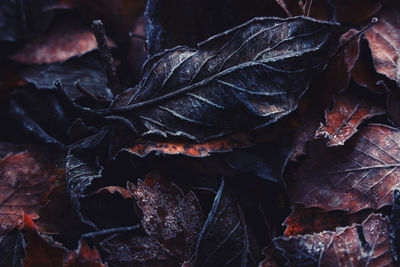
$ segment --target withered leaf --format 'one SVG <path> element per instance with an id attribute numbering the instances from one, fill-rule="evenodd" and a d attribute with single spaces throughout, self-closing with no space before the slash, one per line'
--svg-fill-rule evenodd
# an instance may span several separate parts
<path id="1" fill-rule="evenodd" d="M 213 205 L 210 211 L 202 229 L 198 240 L 196 246 L 194 261 L 195 266 L 256 266 L 260 260 L 260 250 L 253 234 L 251 230 L 247 227 L 243 213 L 240 206 L 226 187 L 223 178 L 220 187 L 214 199 Z"/>
<path id="2" fill-rule="evenodd" d="M 38 66 L 30 66 L 22 69 L 21 74 L 26 81 L 33 84 L 37 89 L 54 89 L 53 81 L 60 79 L 65 90 L 70 98 L 73 100 L 83 95 L 75 88 L 75 82 L 78 81 L 85 89 L 101 99 L 109 100 L 113 99 L 113 95 L 110 89 L 106 86 L 107 80 L 104 70 L 98 58 L 95 53 L 89 53 L 79 57 L 74 57 L 64 62 L 58 62 L 50 64 L 45 64 Z"/>
<path id="3" fill-rule="evenodd" d="M 144 65 L 142 80 L 135 89 L 128 90 L 119 95 L 109 110 L 98 110 L 97 113 L 116 115 L 131 121 L 142 135 L 152 134 L 184 136 L 196 141 L 202 141 L 238 130 L 261 127 L 273 123 L 296 109 L 298 101 L 307 88 L 312 75 L 326 64 L 328 55 L 326 45 L 331 32 L 336 28 L 336 24 L 300 17 L 287 19 L 267 18 L 256 18 L 242 25 L 212 37 L 200 44 L 197 50 L 184 47 L 177 47 L 153 56 Z"/>
<path id="4" fill-rule="evenodd" d="M 359 96 L 347 91 L 343 94 L 337 95 L 332 110 L 325 110 L 325 116 L 326 122 L 316 131 L 315 136 L 317 137 L 324 137 L 328 138 L 327 145 L 330 146 L 335 146 L 342 145 L 352 136 L 357 132 L 357 127 L 365 121 L 375 116 L 385 114 L 385 110 L 383 108 L 376 105 L 370 100 L 364 99 Z"/>
<path id="5" fill-rule="evenodd" d="M 339 210 L 354 213 L 364 209 L 378 209 L 383 206 L 392 204 L 392 192 L 400 183 L 399 177 L 400 141 L 400 134 L 399 130 L 382 125 L 372 124 L 362 130 L 342 147 L 327 148 L 322 144 L 315 144 L 309 147 L 309 154 L 304 160 L 300 162 L 296 170 L 291 174 L 293 179 L 288 181 L 289 195 L 292 203 L 303 204 L 307 207 L 319 207 L 326 211 Z"/>
<path id="6" fill-rule="evenodd" d="M 11 267 L 22 267 L 22 260 L 25 256 L 24 243 L 24 239 L 21 232 L 19 228 L 15 228 L 10 232 L 4 236 L 0 239 L 0 266 Z"/>
<path id="7" fill-rule="evenodd" d="M 388 233 L 390 228 L 389 219 L 379 214 L 372 214 L 360 225 L 354 224 L 354 225 L 342 228 L 337 228 L 335 232 L 329 231 L 308 235 L 293 237 L 277 237 L 273 241 L 275 247 L 274 254 L 284 266 L 395 266 L 391 252 Z"/>
<path id="8" fill-rule="evenodd" d="M 96 40 L 90 28 L 83 25 L 73 20 L 68 20 L 56 23 L 55 23 L 47 33 L 42 35 L 27 43 L 23 50 L 12 56 L 10 58 L 17 62 L 27 64 L 46 64 L 65 61 L 75 56 L 80 56 L 90 51 L 97 49 L 97 45 Z M 114 45 L 110 39 L 109 44 L 110 46 Z"/>
<path id="9" fill-rule="evenodd" d="M 344 228 L 338 228 L 333 236 L 333 240 L 329 245 L 322 253 L 319 264 L 322 266 L 395 266 L 390 247 L 389 237 L 390 225 L 389 219 L 379 214 L 371 214 L 362 224 Z"/>
<path id="10" fill-rule="evenodd" d="M 399 58 L 400 48 L 400 23 L 399 19 L 400 15 L 400 10 L 394 6 L 389 6 L 381 10 L 377 16 L 379 20 L 376 24 L 371 27 L 371 29 L 366 32 L 364 37 L 368 40 L 371 50 L 375 68 L 378 73 L 382 74 L 395 81 L 400 86 L 400 62 Z"/>
<path id="11" fill-rule="evenodd" d="M 57 180 L 63 178 L 64 174 L 64 170 L 58 167 L 52 162 L 48 162 L 45 155 L 31 151 L 27 151 L 15 154 L 10 154 L 0 159 L 0 221 L 1 225 L 0 236 L 1 236 L 23 222 L 24 213 L 28 213 L 36 220 L 39 216 L 39 211 L 46 203 L 48 195 L 55 186 Z"/>
<path id="12" fill-rule="evenodd" d="M 348 215 L 343 212 L 339 211 L 325 212 L 320 209 L 316 208 L 305 208 L 298 205 L 294 205 L 290 214 L 283 223 L 286 227 L 285 231 L 283 235 L 286 236 L 294 236 L 299 235 L 312 234 L 316 232 L 322 232 L 327 230 L 332 231 L 337 227 L 344 227 L 350 225 L 354 223 L 360 223 L 366 219 L 369 214 L 368 212 L 361 212 L 354 214 Z"/>
<path id="13" fill-rule="evenodd" d="M 81 240 L 79 247 L 77 251 L 73 251 L 68 253 L 65 260 L 64 261 L 63 267 L 105 267 L 108 265 L 104 265 L 101 260 L 100 255 L 96 248 L 90 248 L 84 240 Z"/>
<path id="14" fill-rule="evenodd" d="M 129 233 L 119 234 L 105 240 L 100 243 L 102 251 L 104 251 L 104 260 L 112 265 L 111 266 L 127 267 L 136 266 L 144 267 L 151 266 L 172 267 L 179 266 L 179 261 L 171 255 L 155 240 L 148 236 Z"/>
<path id="15" fill-rule="evenodd" d="M 143 182 L 139 180 L 136 186 L 132 184 L 127 184 L 137 202 L 137 204 L 143 214 L 142 224 L 148 235 L 159 242 L 169 253 L 177 257 L 183 262 L 191 258 L 195 249 L 195 245 L 203 223 L 203 217 L 200 205 L 195 195 L 192 191 L 185 195 L 180 188 L 175 184 L 166 181 L 156 173 L 150 173 Z"/>
<path id="16" fill-rule="evenodd" d="M 63 265 L 63 260 L 65 252 L 65 248 L 51 239 L 50 237 L 45 235 L 41 235 L 37 230 L 37 228 L 30 216 L 25 214 L 24 219 L 24 236 L 26 243 L 26 256 L 23 260 L 23 267 L 35 267 L 42 266 L 55 267 L 59 267 Z"/>

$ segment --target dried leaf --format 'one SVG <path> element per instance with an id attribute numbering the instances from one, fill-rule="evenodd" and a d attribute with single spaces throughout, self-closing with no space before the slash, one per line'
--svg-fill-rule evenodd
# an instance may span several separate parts
<path id="1" fill-rule="evenodd" d="M 352 136 L 357 132 L 357 127 L 362 123 L 372 117 L 385 114 L 385 110 L 381 107 L 377 106 L 370 100 L 363 99 L 349 92 L 337 96 L 332 110 L 325 110 L 325 117 L 326 121 L 325 125 L 321 125 L 315 134 L 316 137 L 324 137 L 328 138 L 327 145 L 330 146 L 335 146 L 342 145 Z"/>
<path id="2" fill-rule="evenodd" d="M 338 227 L 344 227 L 351 224 L 356 223 L 360 223 L 365 220 L 369 213 L 367 212 L 361 212 L 354 214 L 348 215 L 343 212 L 335 211 L 329 212 L 325 212 L 319 209 L 315 208 L 305 208 L 298 205 L 294 205 L 290 214 L 283 223 L 286 227 L 285 231 L 283 235 L 286 236 L 295 236 L 299 235 L 312 234 L 316 232 L 330 231 L 334 231 Z"/>
<path id="3" fill-rule="evenodd" d="M 9 267 L 22 267 L 22 260 L 25 256 L 24 243 L 24 239 L 21 232 L 19 228 L 15 228 L 10 232 L 4 236 L 0 239 L 0 266 Z"/>
<path id="4" fill-rule="evenodd" d="M 400 22 L 398 18 L 400 17 L 400 12 L 398 8 L 389 6 L 378 13 L 378 22 L 367 31 L 364 36 L 368 41 L 372 54 L 375 68 L 378 73 L 382 74 L 395 81 L 400 86 L 400 62 L 399 58 L 400 48 Z"/>
<path id="5" fill-rule="evenodd" d="M 103 264 L 101 261 L 100 255 L 96 248 L 90 248 L 84 240 L 81 240 L 80 245 L 77 251 L 69 252 L 66 257 L 63 267 L 105 267 L 108 265 Z"/>
<path id="6" fill-rule="evenodd" d="M 83 25 L 73 20 L 56 23 L 51 27 L 50 31 L 45 34 L 41 35 L 28 43 L 21 51 L 10 57 L 16 62 L 28 64 L 46 64 L 65 61 L 75 56 L 80 56 L 90 51 L 97 49 L 97 45 L 96 40 L 91 30 Z M 114 46 L 115 44 L 109 39 L 109 45 Z"/>
<path id="7" fill-rule="evenodd" d="M 137 186 L 130 184 L 128 186 L 143 214 L 142 223 L 144 228 L 149 236 L 155 239 L 171 254 L 177 257 L 183 262 L 191 258 L 194 252 L 196 242 L 203 223 L 203 217 L 200 205 L 194 193 L 191 192 L 185 195 L 177 185 L 166 183 L 158 174 L 149 174 L 143 182 L 139 180 Z"/>
<path id="8" fill-rule="evenodd" d="M 23 267 L 36 267 L 40 266 L 57 267 L 63 266 L 63 261 L 65 250 L 61 245 L 53 241 L 50 237 L 43 235 L 39 234 L 35 225 L 32 219 L 29 215 L 24 215 L 24 228 L 25 232 L 24 235 L 26 243 L 26 256 L 23 260 Z"/>
<path id="9" fill-rule="evenodd" d="M 332 241 L 326 249 L 322 253 L 319 265 L 324 266 L 395 266 L 390 248 L 389 236 L 390 226 L 389 219 L 379 214 L 372 214 L 359 226 L 353 226 L 336 230 Z"/>
<path id="10" fill-rule="evenodd" d="M 177 259 L 169 254 L 161 245 L 149 236 L 146 236 L 129 233 L 116 235 L 101 242 L 101 247 L 105 254 L 104 258 L 106 262 L 110 263 L 111 266 L 127 267 L 136 266 L 145 267 L 150 266 L 173 267 L 179 266 L 179 263 Z"/>
<path id="11" fill-rule="evenodd" d="M 196 141 L 201 141 L 242 129 L 257 128 L 273 123 L 296 109 L 298 101 L 307 88 L 313 73 L 325 65 L 327 58 L 326 43 L 336 24 L 299 17 L 290 19 L 256 18 L 242 25 L 211 38 L 200 44 L 198 50 L 189 49 L 184 47 L 177 47 L 154 56 L 148 60 L 144 66 L 143 77 L 136 90 L 128 90 L 119 95 L 110 110 L 99 110 L 98 113 L 117 115 L 133 123 L 142 135 L 153 134 L 184 136 Z"/>
<path id="12" fill-rule="evenodd" d="M 10 154 L 0 159 L 0 175 L 1 179 L 0 188 L 0 221 L 1 225 L 0 236 L 2 236 L 9 231 L 18 225 L 22 224 L 25 212 L 29 214 L 36 219 L 39 217 L 39 211 L 46 203 L 48 195 L 55 186 L 56 181 L 64 177 L 64 170 L 59 168 L 53 163 L 46 159 L 46 155 L 39 152 L 28 151 L 15 154 Z"/>
<path id="13" fill-rule="evenodd" d="M 113 99 L 113 95 L 111 91 L 107 86 L 107 79 L 103 68 L 98 57 L 93 52 L 80 57 L 73 58 L 61 63 L 46 64 L 38 66 L 31 66 L 23 69 L 21 74 L 28 83 L 32 83 L 37 89 L 54 89 L 54 81 L 60 78 L 64 89 L 72 101 L 83 95 L 75 87 L 75 82 L 79 81 L 82 87 L 100 99 L 109 100 Z"/>
<path id="14" fill-rule="evenodd" d="M 221 185 L 216 195 L 207 219 L 200 234 L 196 247 L 196 251 L 194 261 L 195 266 L 256 266 L 260 260 L 260 250 L 256 242 L 253 234 L 246 224 L 243 213 L 239 205 L 234 199 L 230 192 L 226 189 L 224 179 L 222 179 Z"/>
<path id="15" fill-rule="evenodd" d="M 287 238 L 283 237 L 274 238 L 273 242 L 275 247 L 274 254 L 284 266 L 395 266 L 391 252 L 388 234 L 390 227 L 388 218 L 378 214 L 372 214 L 360 225 L 354 225 L 343 228 L 337 228 L 335 232 L 323 232 L 314 234 Z"/>
<path id="16" fill-rule="evenodd" d="M 400 134 L 399 130 L 382 125 L 373 124 L 363 129 L 342 147 L 325 148 L 323 144 L 314 144 L 310 149 L 307 157 L 301 161 L 292 175 L 293 179 L 288 181 L 289 195 L 292 203 L 303 204 L 307 207 L 318 207 L 326 211 L 340 210 L 352 213 L 365 209 L 372 209 L 376 210 L 384 206 L 392 204 L 392 197 L 393 191 L 400 183 L 399 175 L 400 143 Z"/>

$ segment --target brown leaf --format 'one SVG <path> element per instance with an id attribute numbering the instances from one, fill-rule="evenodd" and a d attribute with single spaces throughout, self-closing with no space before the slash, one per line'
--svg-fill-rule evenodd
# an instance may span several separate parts
<path id="1" fill-rule="evenodd" d="M 23 152 L 15 154 L 10 154 L 0 159 L 0 222 L 1 226 L 0 235 L 2 235 L 23 222 L 24 213 L 27 213 L 35 219 L 39 218 L 39 210 L 45 205 L 49 194 L 55 186 L 56 181 L 64 176 L 64 169 L 57 168 L 55 164 L 46 161 L 45 155 L 33 152 Z"/>
<path id="2" fill-rule="evenodd" d="M 400 144 L 400 131 L 383 125 L 373 124 L 363 129 L 342 147 L 327 148 L 321 143 L 316 143 L 309 147 L 309 152 L 307 157 L 299 163 L 295 171 L 288 176 L 293 178 L 288 181 L 289 196 L 293 204 L 303 204 L 307 207 L 318 207 L 326 211 L 339 210 L 354 213 L 364 209 L 378 209 L 386 205 L 391 205 L 393 189 L 399 186 L 400 182 Z"/>
<path id="3" fill-rule="evenodd" d="M 349 227 L 337 229 L 332 241 L 326 249 L 322 253 L 320 264 L 322 266 L 395 266 L 391 250 L 389 238 L 390 224 L 389 219 L 379 214 L 372 214 L 363 222 L 361 226 L 356 225 Z"/>
<path id="4" fill-rule="evenodd" d="M 90 248 L 84 240 L 81 240 L 80 245 L 77 251 L 73 251 L 68 253 L 64 262 L 64 263 L 63 267 L 105 267 L 108 265 L 103 264 L 101 261 L 100 255 L 96 248 Z"/>
<path id="5" fill-rule="evenodd" d="M 365 121 L 375 116 L 385 114 L 386 111 L 381 107 L 377 106 L 370 100 L 365 100 L 350 92 L 346 92 L 346 93 L 338 95 L 335 100 L 334 106 L 332 110 L 325 110 L 325 117 L 326 121 L 324 125 L 321 125 L 315 134 L 316 138 L 320 137 L 324 137 L 328 138 L 327 145 L 330 146 L 335 146 L 342 145 L 352 136 L 357 132 L 357 127 Z"/>
<path id="6" fill-rule="evenodd" d="M 350 215 L 346 215 L 345 213 L 336 211 L 330 212 L 325 212 L 317 208 L 305 208 L 298 205 L 294 205 L 290 214 L 283 223 L 286 227 L 285 231 L 283 235 L 286 236 L 295 236 L 299 235 L 312 234 L 316 232 L 322 232 L 326 230 L 334 231 L 336 227 L 342 227 L 356 223 L 360 223 L 365 220 L 369 213 L 364 213 L 362 212 Z"/>
<path id="7" fill-rule="evenodd" d="M 65 248 L 58 244 L 53 241 L 50 237 L 43 235 L 39 234 L 35 225 L 31 217 L 25 214 L 24 219 L 24 228 L 25 232 L 24 237 L 27 244 L 25 248 L 26 252 L 26 256 L 23 260 L 23 267 L 39 267 L 43 266 L 50 267 L 58 267 L 63 266 L 63 260 L 65 252 Z"/>
<path id="8" fill-rule="evenodd" d="M 400 16 L 400 10 L 394 6 L 388 6 L 388 7 L 379 12 L 377 16 L 379 21 L 374 25 L 365 33 L 364 37 L 368 40 L 370 48 L 372 52 L 375 69 L 378 73 L 382 74 L 395 81 L 400 85 L 400 62 L 399 58 L 400 50 L 400 20 L 398 19 Z"/>
<path id="9" fill-rule="evenodd" d="M 288 120 L 284 120 L 278 125 L 271 125 L 270 127 L 248 132 L 240 132 L 232 134 L 200 143 L 195 143 L 187 141 L 177 140 L 160 141 L 148 139 L 141 139 L 141 138 L 134 140 L 134 144 L 128 144 L 131 146 L 122 150 L 132 153 L 137 156 L 141 157 L 145 157 L 151 153 L 171 155 L 178 155 L 180 154 L 193 157 L 205 157 L 211 155 L 212 153 L 229 152 L 239 148 L 248 148 L 260 143 L 272 141 L 283 134 L 288 132 L 296 128 L 298 123 L 293 118 L 288 118 Z"/>
<path id="10" fill-rule="evenodd" d="M 108 187 L 103 187 L 89 194 L 89 195 L 93 195 L 102 193 L 106 193 L 113 194 L 116 192 L 118 192 L 124 199 L 128 199 L 133 198 L 133 197 L 130 191 L 124 188 L 117 186 L 106 186 Z"/>
<path id="11" fill-rule="evenodd" d="M 274 254 L 284 266 L 385 266 L 395 266 L 392 255 L 390 246 L 389 237 L 390 223 L 388 218 L 378 214 L 372 214 L 360 225 L 354 225 L 343 228 L 337 228 L 335 232 L 328 231 L 314 234 L 287 238 L 283 237 L 274 238 L 273 242 L 275 247 Z"/>
<path id="12" fill-rule="evenodd" d="M 53 25 L 49 32 L 39 36 L 31 41 L 19 52 L 10 58 L 17 62 L 28 64 L 46 64 L 65 61 L 72 57 L 82 55 L 97 48 L 97 42 L 90 28 L 85 26 L 82 24 L 73 20 L 63 21 Z M 115 45 L 109 38 L 109 45 L 113 46 Z"/>
<path id="13" fill-rule="evenodd" d="M 194 193 L 190 192 L 185 195 L 181 189 L 176 184 L 170 183 L 155 173 L 147 175 L 144 181 L 138 181 L 137 185 L 129 184 L 128 186 L 143 214 L 142 221 L 143 226 L 149 236 L 155 239 L 170 253 L 179 258 L 182 262 L 191 258 L 194 252 L 196 241 L 202 227 L 203 221 L 203 217 L 200 205 Z"/>

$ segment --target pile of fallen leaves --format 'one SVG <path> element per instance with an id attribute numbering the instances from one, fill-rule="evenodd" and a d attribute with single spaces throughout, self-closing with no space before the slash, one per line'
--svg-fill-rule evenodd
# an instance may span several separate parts
<path id="1" fill-rule="evenodd" d="M 0 9 L 0 267 L 62 266 L 66 267 L 135 266 L 396 266 L 400 260 L 400 3 L 395 0 L 185 0 L 111 0 L 105 1 L 75 0 L 2 0 Z"/>

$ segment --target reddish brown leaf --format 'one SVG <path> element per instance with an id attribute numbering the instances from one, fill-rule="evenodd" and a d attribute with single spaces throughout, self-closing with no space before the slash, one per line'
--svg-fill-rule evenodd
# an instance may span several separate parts
<path id="1" fill-rule="evenodd" d="M 326 230 L 334 231 L 336 227 L 342 226 L 342 227 L 356 223 L 360 223 L 365 220 L 369 213 L 362 213 L 362 212 L 350 215 L 347 215 L 342 212 L 324 212 L 317 208 L 305 208 L 298 205 L 294 205 L 290 214 L 288 218 L 283 223 L 286 227 L 284 234 L 284 236 L 295 236 L 299 235 L 312 234 L 316 232 L 322 232 Z"/>
<path id="2" fill-rule="evenodd" d="M 148 235 L 155 239 L 170 253 L 179 258 L 182 262 L 190 259 L 193 254 L 198 236 L 202 228 L 203 222 L 203 217 L 200 205 L 194 193 L 190 191 L 186 196 L 176 184 L 170 183 L 155 173 L 152 173 L 147 176 L 144 182 L 139 180 L 137 186 L 129 183 L 129 188 L 136 200 L 139 207 L 143 214 L 142 224 Z"/>
<path id="3" fill-rule="evenodd" d="M 363 22 L 367 20 L 371 17 L 377 12 L 378 12 L 382 5 L 379 1 L 373 0 L 332 0 L 336 8 L 336 16 L 338 21 L 343 22 L 348 22 L 357 24 Z"/>
<path id="4" fill-rule="evenodd" d="M 335 232 L 328 231 L 314 234 L 287 238 L 283 237 L 275 238 L 273 242 L 275 247 L 274 254 L 284 266 L 395 266 L 392 255 L 390 246 L 389 237 L 390 223 L 388 218 L 378 214 L 372 214 L 360 225 L 356 224 L 345 228 L 337 228 Z"/>
<path id="5" fill-rule="evenodd" d="M 395 266 L 395 265 L 391 251 L 389 238 L 390 224 L 388 217 L 383 217 L 379 214 L 372 214 L 363 222 L 361 226 L 354 226 L 338 229 L 337 229 L 332 241 L 329 245 L 322 253 L 320 264 L 322 266 Z"/>
<path id="6" fill-rule="evenodd" d="M 28 64 L 38 64 L 62 62 L 72 57 L 82 55 L 97 48 L 97 43 L 91 29 L 75 21 L 71 20 L 53 25 L 49 32 L 38 37 L 27 44 L 24 49 L 11 57 L 16 62 Z M 115 44 L 109 39 L 109 45 L 113 46 Z"/>
<path id="7" fill-rule="evenodd" d="M 57 180 L 64 176 L 64 169 L 58 169 L 55 164 L 46 162 L 44 155 L 38 153 L 28 152 L 21 152 L 23 153 L 9 154 L 0 160 L 0 177 L 2 178 L 0 182 L 0 222 L 1 226 L 0 235 L 2 235 L 23 222 L 23 216 L 25 212 L 31 215 L 34 219 L 38 219 L 38 212 L 46 203 L 48 195 L 54 187 Z"/>
<path id="8" fill-rule="evenodd" d="M 318 207 L 326 211 L 339 210 L 354 213 L 364 209 L 378 209 L 383 206 L 392 204 L 393 189 L 400 185 L 400 130 L 381 125 L 373 124 L 363 129 L 342 147 L 326 148 L 321 142 L 309 147 L 308 156 L 298 164 L 297 169 L 289 175 L 294 179 L 288 181 L 289 195 L 292 203 L 303 204 L 307 207 Z"/>
<path id="9" fill-rule="evenodd" d="M 334 106 L 332 110 L 325 110 L 325 124 L 320 126 L 320 127 L 315 134 L 316 137 L 324 137 L 328 138 L 327 145 L 330 146 L 335 146 L 342 145 L 352 136 L 357 132 L 357 128 L 360 124 L 374 116 L 385 114 L 385 110 L 381 107 L 377 106 L 371 101 L 362 99 L 358 96 L 347 91 L 346 93 L 338 95 L 335 100 Z"/>
<path id="10" fill-rule="evenodd" d="M 63 265 L 63 261 L 65 250 L 62 246 L 56 243 L 50 238 L 47 236 L 39 234 L 35 225 L 31 217 L 25 214 L 24 219 L 24 228 L 25 232 L 24 237 L 27 244 L 25 248 L 26 252 L 26 256 L 23 260 L 23 266 L 26 267 L 59 267 Z"/>
<path id="11" fill-rule="evenodd" d="M 93 249 L 88 246 L 84 240 L 81 240 L 80 245 L 78 249 L 78 251 L 69 252 L 64 262 L 64 267 L 105 267 L 108 265 L 103 264 L 101 261 L 100 255 L 96 248 L 93 248 Z"/>
<path id="12" fill-rule="evenodd" d="M 399 57 L 400 51 L 400 10 L 393 6 L 389 6 L 378 13 L 378 22 L 365 33 L 365 37 L 368 41 L 372 54 L 375 68 L 378 73 L 382 74 L 395 81 L 400 85 L 400 61 Z"/>
<path id="13" fill-rule="evenodd" d="M 224 152 L 229 152 L 239 148 L 248 148 L 260 143 L 272 141 L 283 134 L 292 130 L 298 126 L 298 122 L 291 118 L 286 119 L 288 120 L 284 120 L 278 125 L 271 125 L 271 127 L 263 128 L 262 129 L 250 132 L 241 132 L 210 140 L 202 143 L 185 142 L 181 140 L 163 141 L 154 141 L 147 139 L 140 139 L 134 140 L 134 145 L 129 148 L 123 149 L 140 157 L 144 157 L 151 153 L 159 153 L 169 155 L 176 155 L 180 154 L 193 157 L 203 157 L 208 156 L 213 153 Z"/>
<path id="14" fill-rule="evenodd" d="M 133 197 L 130 191 L 124 188 L 117 186 L 108 186 L 99 189 L 89 194 L 92 195 L 103 193 L 106 193 L 113 194 L 116 192 L 118 192 L 124 199 L 128 199 L 133 198 Z"/>

